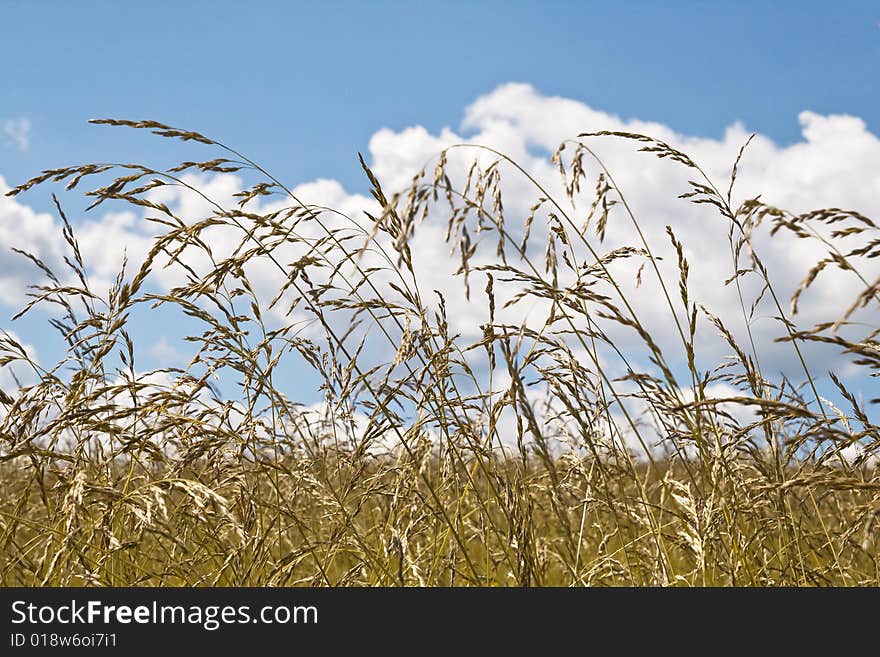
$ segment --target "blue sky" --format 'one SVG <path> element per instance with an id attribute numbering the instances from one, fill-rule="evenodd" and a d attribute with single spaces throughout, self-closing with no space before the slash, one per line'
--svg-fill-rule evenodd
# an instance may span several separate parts
<path id="1" fill-rule="evenodd" d="M 659 121 L 692 135 L 717 136 L 736 119 L 784 144 L 798 138 L 797 112 L 852 113 L 863 118 L 874 133 L 880 128 L 880 87 L 875 81 L 880 56 L 880 5 L 874 2 L 445 2 L 441 3 L 367 2 L 84 2 L 4 0 L 0 56 L 5 63 L 0 92 L 0 116 L 25 116 L 32 124 L 28 152 L 0 148 L 0 171 L 15 182 L 46 166 L 74 160 L 130 156 L 133 143 L 145 156 L 168 145 L 86 126 L 85 121 L 96 116 L 148 117 L 195 128 L 242 146 L 289 181 L 331 176 L 350 186 L 363 185 L 354 157 L 376 130 L 420 124 L 432 131 L 458 125 L 465 105 L 505 81 L 529 82 L 542 92 L 581 100 L 608 112 Z"/>
<path id="2" fill-rule="evenodd" d="M 730 151 L 751 130 L 763 136 L 755 152 L 775 159 L 778 176 L 768 178 L 783 199 L 806 180 L 816 193 L 807 200 L 874 211 L 877 195 L 850 193 L 851 172 L 836 143 L 868 144 L 864 162 L 874 162 L 880 123 L 880 4 L 869 2 L 622 2 L 446 2 L 442 3 L 362 2 L 295 3 L 291 2 L 32 2 L 0 0 L 3 21 L 0 56 L 5 64 L 0 95 L 0 175 L 12 186 L 45 168 L 90 161 L 145 161 L 161 166 L 192 158 L 192 146 L 86 124 L 91 117 L 149 118 L 200 131 L 240 148 L 291 185 L 323 178 L 337 180 L 349 194 L 368 190 L 356 158 L 378 135 L 386 135 L 372 162 L 394 178 L 393 166 L 383 165 L 392 150 L 433 153 L 447 125 L 461 135 L 479 134 L 491 139 L 494 121 L 508 122 L 524 145 L 551 149 L 540 126 L 526 125 L 504 103 L 532 107 L 531 122 L 582 127 L 570 117 L 594 117 L 627 126 L 632 119 L 650 120 L 676 136 L 710 139 L 711 157 L 729 165 Z M 17 323 L 13 328 L 39 346 L 45 338 L 46 325 L 36 319 Z M 19 198 L 39 213 L 51 210 L 47 187 Z M 140 327 L 161 338 L 162 323 L 147 317 Z M 802 164 L 806 176 L 790 176 L 791 163 Z M 467 110 L 479 97 L 488 109 Z M 405 131 L 410 126 L 423 126 L 422 137 Z M 728 129 L 739 122 L 745 127 L 731 137 Z M 8 318 L 13 306 L 0 304 L 0 310 Z M 501 88 L 512 81 L 531 87 Z M 824 118 L 847 114 L 859 120 Z M 870 177 L 861 188 L 880 183 Z"/>

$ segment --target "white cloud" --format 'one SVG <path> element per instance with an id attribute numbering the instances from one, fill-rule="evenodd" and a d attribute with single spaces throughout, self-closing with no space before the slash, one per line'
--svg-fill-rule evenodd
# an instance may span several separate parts
<path id="1" fill-rule="evenodd" d="M 0 175 L 0 301 L 8 305 L 14 306 L 19 304 L 26 298 L 27 286 L 39 280 L 35 276 L 35 268 L 21 256 L 13 252 L 12 247 L 35 255 L 51 267 L 58 267 L 63 253 L 63 244 L 61 238 L 60 224 L 49 213 L 39 213 L 18 201 L 5 195 L 9 188 L 4 178 Z"/>
<path id="2" fill-rule="evenodd" d="M 30 143 L 30 137 L 31 125 L 30 120 L 24 117 L 7 119 L 0 121 L 0 131 L 4 136 L 7 142 L 23 152 L 29 149 Z"/>
<path id="3" fill-rule="evenodd" d="M 731 165 L 750 131 L 739 123 L 730 126 L 719 139 L 682 134 L 658 122 L 621 118 L 576 100 L 543 95 L 527 84 L 504 84 L 466 108 L 460 130 L 446 128 L 435 134 L 418 125 L 399 131 L 381 129 L 369 140 L 369 164 L 388 192 L 405 191 L 413 174 L 449 145 L 464 142 L 489 145 L 511 156 L 552 193 L 562 198 L 559 176 L 548 156 L 562 140 L 588 131 L 617 130 L 650 134 L 692 155 L 719 187 L 726 190 Z M 833 206 L 853 209 L 874 217 L 880 216 L 880 141 L 859 118 L 840 115 L 823 116 L 806 110 L 799 117 L 803 139 L 784 147 L 763 134 L 755 137 L 740 167 L 734 202 L 761 194 L 764 201 L 794 211 Z M 735 287 L 722 285 L 732 272 L 726 223 L 709 205 L 696 206 L 676 197 L 687 190 L 688 173 L 677 164 L 637 152 L 637 143 L 597 137 L 589 142 L 615 177 L 654 252 L 664 258 L 661 271 L 681 316 L 675 257 L 664 228 L 672 225 L 690 263 L 691 294 L 743 335 L 743 322 Z M 449 246 L 444 243 L 445 217 L 434 215 L 416 229 L 412 249 L 423 298 L 430 299 L 434 288 L 445 293 L 452 330 L 473 338 L 485 317 L 484 278 L 474 277 L 472 302 L 465 301 L 460 280 L 451 277 L 458 264 L 448 257 Z M 33 279 L 33 270 L 7 250 L 14 245 L 34 252 L 49 263 L 59 264 L 62 252 L 59 223 L 47 214 L 35 212 L 22 202 L 0 196 L 0 302 L 20 304 L 25 283 Z M 84 256 L 101 285 L 108 285 L 116 273 L 124 247 L 134 264 L 145 255 L 155 229 L 133 212 L 113 212 L 76 225 Z M 772 239 L 763 230 L 756 238 L 760 254 L 776 284 L 783 303 L 822 252 L 819 244 L 782 234 Z M 637 312 L 672 359 L 683 357 L 682 348 L 659 285 L 646 268 L 641 289 L 635 289 L 634 265 L 615 269 Z M 850 274 L 829 271 L 804 298 L 800 320 L 805 326 L 843 310 L 858 287 Z M 376 207 L 368 197 L 348 193 L 336 180 L 317 180 L 296 186 L 293 192 L 307 202 L 331 206 L 362 222 L 362 210 Z M 764 305 L 753 327 L 765 367 L 774 371 L 793 362 L 790 346 L 771 343 L 782 331 L 772 307 Z M 507 168 L 504 185 L 507 220 L 514 230 L 539 193 L 521 174 Z M 228 208 L 243 181 L 235 175 L 223 174 L 214 176 L 186 175 L 185 179 Z M 173 205 L 182 217 L 203 217 L 211 208 L 203 199 L 170 186 L 155 190 L 153 198 Z M 610 219 L 605 245 L 589 237 L 600 253 L 620 244 L 640 244 L 630 221 L 619 206 Z M 259 262 L 247 273 L 260 293 L 270 298 L 283 276 L 270 262 Z M 241 238 L 238 230 L 212 229 L 211 244 L 215 257 L 227 256 Z M 711 368 L 729 351 L 706 332 L 701 339 L 701 368 Z M 630 331 L 610 328 L 610 333 L 620 348 L 638 360 L 639 341 Z M 462 175 L 475 152 L 452 151 L 449 172 Z M 181 282 L 181 271 L 157 270 L 158 281 L 166 287 Z M 587 159 L 588 178 L 583 185 L 590 191 L 599 165 Z M 880 272 L 873 262 L 864 266 L 869 280 Z M 744 280 L 746 294 L 754 294 L 760 286 Z M 341 226 L 342 218 L 326 215 L 328 223 Z M 818 371 L 839 361 L 819 360 Z M 303 232 L 318 235 L 315 226 L 302 225 Z M 582 220 L 590 199 L 574 215 Z M 205 256 L 195 265 L 210 265 Z M 281 207 L 274 201 L 261 209 Z M 517 307 L 507 317 L 524 312 Z M 7 189 L 0 177 L 0 191 Z"/>
<path id="4" fill-rule="evenodd" d="M 180 364 L 184 357 L 174 345 L 163 335 L 149 350 L 149 354 L 166 366 Z"/>
<path id="5" fill-rule="evenodd" d="M 857 441 L 846 446 L 840 451 L 840 455 L 843 460 L 850 464 L 858 463 L 870 468 L 875 468 L 880 462 L 880 456 L 875 452 L 869 452 L 865 445 Z"/>

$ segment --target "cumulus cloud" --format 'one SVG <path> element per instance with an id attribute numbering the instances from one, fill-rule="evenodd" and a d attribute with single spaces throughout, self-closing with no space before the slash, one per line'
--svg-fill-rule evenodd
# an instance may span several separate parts
<path id="1" fill-rule="evenodd" d="M 4 178 L 0 175 L 0 301 L 10 306 L 19 305 L 25 298 L 28 285 L 35 282 L 34 267 L 11 249 L 15 248 L 32 254 L 50 266 L 59 266 L 64 250 L 61 238 L 60 225 L 50 214 L 36 211 L 13 198 L 6 196 L 9 187 Z"/>
<path id="2" fill-rule="evenodd" d="M 31 122 L 25 117 L 6 119 L 0 121 L 0 132 L 2 132 L 6 142 L 23 152 L 29 149 L 30 143 Z"/>
<path id="3" fill-rule="evenodd" d="M 404 188 L 413 172 L 444 147 L 463 141 L 490 146 L 510 155 L 557 197 L 561 197 L 559 177 L 548 158 L 560 142 L 580 133 L 603 130 L 634 132 L 651 135 L 690 154 L 721 189 L 725 190 L 736 155 L 751 133 L 741 123 L 730 126 L 719 139 L 682 134 L 660 123 L 636 119 L 624 119 L 571 99 L 544 96 L 527 84 L 507 84 L 476 100 L 466 111 L 460 134 L 445 130 L 435 136 L 420 128 L 377 132 L 370 144 L 373 166 L 380 179 L 392 181 L 391 189 Z M 733 204 L 760 195 L 765 202 L 796 212 L 823 207 L 842 207 L 877 217 L 880 209 L 880 142 L 857 117 L 803 112 L 799 117 L 803 139 L 789 146 L 781 146 L 765 135 L 756 135 L 740 164 Z M 723 284 L 733 272 L 725 220 L 709 206 L 696 206 L 676 197 L 689 189 L 686 181 L 693 173 L 670 161 L 659 161 L 637 150 L 637 144 L 612 138 L 593 138 L 589 143 L 615 178 L 653 251 L 664 259 L 660 269 L 677 304 L 677 261 L 665 229 L 669 224 L 682 242 L 691 267 L 690 280 L 691 296 L 733 325 L 738 338 L 746 339 L 736 286 Z M 770 240 L 767 230 L 755 236 L 759 251 L 785 307 L 790 294 L 824 252 L 821 243 L 778 235 Z M 804 327 L 842 312 L 859 284 L 849 272 L 827 271 L 811 290 L 798 318 Z M 621 283 L 663 348 L 675 347 L 677 337 L 667 304 L 656 281 L 646 272 L 641 290 L 635 290 L 634 277 L 624 277 Z M 761 304 L 750 327 L 759 345 L 764 345 L 763 364 L 774 371 L 792 363 L 793 355 L 790 345 L 773 345 L 772 340 L 783 332 L 774 306 Z M 428 223 L 417 230 L 413 246 L 417 262 L 428 262 L 442 290 L 452 280 L 437 258 L 443 226 Z M 538 194 L 533 185 L 515 172 L 506 172 L 505 207 L 523 215 Z M 609 223 L 605 250 L 620 244 L 637 244 L 632 223 L 623 211 L 615 213 Z M 479 327 L 466 307 L 452 313 L 459 331 Z M 759 280 L 743 280 L 747 306 L 760 289 Z M 870 280 L 879 273 L 875 263 L 863 263 L 863 274 Z M 596 162 L 586 162 L 593 176 L 600 170 Z M 624 347 L 628 344 L 626 335 L 615 335 Z M 711 353 L 725 350 L 717 341 Z M 832 363 L 819 361 L 819 369 Z"/>
<path id="4" fill-rule="evenodd" d="M 560 177 L 549 157 L 561 141 L 585 132 L 607 130 L 646 133 L 690 154 L 719 188 L 726 189 L 733 162 L 750 133 L 741 123 L 730 125 L 718 139 L 680 133 L 663 124 L 641 119 L 626 119 L 577 100 L 544 95 L 528 84 L 506 84 L 479 98 L 465 109 L 461 127 L 433 133 L 420 126 L 375 132 L 369 143 L 369 164 L 388 192 L 405 191 L 414 173 L 448 147 L 463 142 L 486 145 L 510 155 L 549 192 L 563 199 Z M 868 216 L 880 217 L 880 141 L 858 117 L 801 112 L 802 139 L 791 145 L 781 145 L 760 133 L 753 139 L 740 166 L 733 198 L 734 203 L 760 195 L 765 202 L 796 212 L 830 206 L 856 210 Z M 735 322 L 737 337 L 744 338 L 744 324 L 736 287 L 723 284 L 733 272 L 726 222 L 709 206 L 696 206 L 676 197 L 688 189 L 689 170 L 637 151 L 637 143 L 602 137 L 589 142 L 620 187 L 649 245 L 662 260 L 661 273 L 678 305 L 676 256 L 665 230 L 669 224 L 683 244 L 690 266 L 691 296 L 717 314 Z M 25 284 L 33 279 L 33 270 L 8 252 L 11 245 L 31 251 L 48 262 L 59 263 L 64 250 L 58 221 L 25 205 L 23 201 L 0 196 L 0 302 L 13 305 L 21 302 Z M 448 257 L 449 246 L 444 243 L 445 222 L 432 215 L 416 229 L 411 248 L 422 292 L 438 289 L 446 296 L 452 330 L 475 338 L 486 315 L 485 300 L 465 300 L 460 280 L 452 276 L 459 263 Z M 155 230 L 134 212 L 114 212 L 76 223 L 83 253 L 97 280 L 108 286 L 119 266 L 124 248 L 133 263 L 146 254 Z M 824 250 L 820 243 L 782 235 L 770 239 L 766 229 L 755 240 L 783 303 Z M 633 272 L 621 273 L 621 284 L 663 349 L 682 351 L 667 303 L 656 279 L 646 270 L 638 290 Z M 831 271 L 819 279 L 804 301 L 799 319 L 805 326 L 843 310 L 857 289 L 850 273 Z M 317 180 L 296 186 L 293 192 L 305 202 L 330 206 L 361 222 L 364 209 L 375 209 L 372 199 L 346 191 L 336 180 Z M 764 355 L 767 367 L 781 370 L 794 361 L 789 346 L 771 344 L 782 331 L 773 306 L 763 304 L 750 327 L 760 345 L 770 345 Z M 520 223 L 539 192 L 526 177 L 511 168 L 504 170 L 505 210 L 512 224 Z M 222 205 L 231 206 L 243 180 L 232 174 L 192 175 L 184 178 Z M 204 199 L 171 186 L 154 190 L 152 199 L 172 205 L 180 216 L 194 218 L 211 212 Z M 610 218 L 605 244 L 594 242 L 600 253 L 621 244 L 641 245 L 631 220 L 619 205 Z M 284 277 L 271 263 L 258 263 L 248 273 L 256 287 L 270 295 Z M 209 235 L 216 258 L 230 253 L 240 238 L 234 230 L 218 229 Z M 711 368 L 729 349 L 710 337 L 702 338 L 709 358 L 699 366 Z M 462 174 L 476 151 L 458 150 L 450 154 L 449 172 Z M 168 287 L 182 281 L 182 272 L 172 269 L 157 271 L 158 284 Z M 612 336 L 622 349 L 639 341 L 632 332 L 620 330 Z M 760 288 L 758 281 L 743 280 L 747 304 Z M 588 188 L 600 169 L 599 163 L 587 160 Z M 871 262 L 863 273 L 870 279 L 880 272 Z M 262 211 L 280 207 L 272 202 L 262 204 Z M 824 360 L 819 367 L 836 366 L 839 361 Z M 576 211 L 581 219 L 590 201 Z M 8 189 L 0 177 L 0 193 Z"/>

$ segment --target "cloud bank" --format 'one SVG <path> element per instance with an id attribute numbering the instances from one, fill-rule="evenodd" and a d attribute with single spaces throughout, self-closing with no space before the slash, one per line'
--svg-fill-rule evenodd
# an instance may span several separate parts
<path id="1" fill-rule="evenodd" d="M 388 191 L 406 191 L 415 172 L 435 159 L 441 150 L 462 142 L 489 146 L 509 155 L 552 194 L 564 199 L 560 177 L 549 156 L 562 141 L 582 133 L 603 130 L 646 133 L 689 154 L 720 187 L 726 189 L 733 162 L 750 133 L 745 125 L 733 124 L 717 139 L 679 133 L 662 123 L 618 117 L 577 100 L 544 95 L 528 84 L 506 84 L 475 100 L 466 110 L 459 129 L 446 128 L 435 134 L 418 125 L 399 131 L 380 129 L 370 138 L 368 163 Z M 858 117 L 801 112 L 801 140 L 782 146 L 765 135 L 755 135 L 740 166 L 733 198 L 735 203 L 760 195 L 765 202 L 795 212 L 825 207 L 853 209 L 869 217 L 880 217 L 880 141 Z M 733 271 L 726 223 L 711 207 L 693 205 L 677 197 L 688 189 L 688 171 L 640 152 L 633 143 L 604 137 L 589 142 L 619 186 L 648 243 L 663 260 L 662 272 L 674 293 L 677 275 L 675 254 L 665 230 L 671 225 L 690 263 L 692 296 L 719 315 L 743 320 L 735 287 L 723 284 Z M 35 254 L 51 266 L 61 268 L 65 251 L 58 219 L 30 208 L 25 197 L 0 197 L 0 302 L 11 309 L 24 300 L 25 285 L 34 280 L 34 268 L 9 250 L 14 246 Z M 148 251 L 155 229 L 136 213 L 127 210 L 74 221 L 83 254 L 99 287 L 108 286 L 117 272 L 124 250 L 134 264 Z M 449 301 L 452 330 L 468 335 L 485 320 L 485 301 L 465 301 L 460 280 L 452 275 L 459 263 L 448 257 L 449 246 L 444 243 L 445 223 L 432 215 L 416 228 L 412 248 L 422 290 L 440 289 Z M 756 235 L 762 259 L 786 299 L 825 250 L 816 241 Z M 799 320 L 805 325 L 843 309 L 857 290 L 851 273 L 830 271 L 805 296 Z M 349 192 L 336 180 L 318 180 L 299 184 L 292 191 L 304 201 L 336 208 L 360 221 L 364 210 L 376 210 L 371 198 Z M 627 275 L 629 289 L 637 296 L 639 313 L 653 321 L 652 332 L 664 348 L 672 348 L 677 337 L 658 284 L 647 275 L 637 291 L 634 276 Z M 520 222 L 539 193 L 525 176 L 506 170 L 503 183 L 505 211 L 514 223 Z M 231 205 L 242 182 L 235 174 L 188 175 L 187 179 L 223 205 Z M 160 188 L 154 199 L 170 204 L 181 217 L 199 217 L 210 211 L 204 200 L 173 187 Z M 634 226 L 622 210 L 610 217 L 603 252 L 618 244 L 633 243 Z M 762 344 L 781 334 L 772 308 L 762 306 L 751 326 Z M 282 279 L 278 271 L 259 265 L 250 274 L 256 286 L 271 294 Z M 793 356 L 786 346 L 767 354 L 769 366 L 784 369 Z M 211 237 L 218 253 L 232 249 L 239 237 L 219 231 Z M 475 153 L 460 151 L 450 158 L 450 171 L 462 173 Z M 181 273 L 167 270 L 157 273 L 157 283 L 166 288 L 181 281 Z M 706 338 L 708 361 L 725 356 L 725 346 Z M 820 367 L 843 367 L 843 362 L 824 352 L 816 355 Z M 587 188 L 600 170 L 598 162 L 587 161 Z M 154 353 L 173 354 L 173 346 L 160 341 Z M 623 333 L 613 336 L 624 349 L 633 337 Z M 865 276 L 876 277 L 880 270 L 868 262 Z M 266 211 L 284 204 L 271 201 L 259 208 Z M 745 283 L 747 294 L 755 294 L 758 288 Z M 0 195 L 9 187 L 0 176 Z"/>

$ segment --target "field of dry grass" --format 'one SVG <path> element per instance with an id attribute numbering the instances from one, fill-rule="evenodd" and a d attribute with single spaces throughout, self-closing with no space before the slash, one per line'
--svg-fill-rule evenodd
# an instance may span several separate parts
<path id="1" fill-rule="evenodd" d="M 878 428 L 842 376 L 812 371 L 805 347 L 819 344 L 845 353 L 868 376 L 880 363 L 875 326 L 850 320 L 872 315 L 879 287 L 863 265 L 880 252 L 877 227 L 868 217 L 836 208 L 795 215 L 753 199 L 732 204 L 736 165 L 728 181 L 711 181 L 688 155 L 645 135 L 581 134 L 553 155 L 565 185 L 559 198 L 508 157 L 485 147 L 460 145 L 442 152 L 404 190 L 386 190 L 362 160 L 376 203 L 359 217 L 307 204 L 245 155 L 199 134 L 151 122 L 103 121 L 214 149 L 217 157 L 161 171 L 142 165 L 105 163 L 50 170 L 10 192 L 55 182 L 77 190 L 99 180 L 87 194 L 95 206 L 123 204 L 143 211 L 158 231 L 149 257 L 120 274 L 109 290 L 93 290 L 71 224 L 64 218 L 69 270 L 52 272 L 34 255 L 36 286 L 27 313 L 44 306 L 67 351 L 54 366 L 36 362 L 11 334 L 0 335 L 0 364 L 30 371 L 32 380 L 0 398 L 0 582 L 4 585 L 331 585 L 335 586 L 880 585 Z M 685 236 L 668 227 L 667 242 L 678 262 L 663 261 L 593 147 L 602 138 L 631 143 L 651 163 L 684 168 L 691 183 L 681 202 L 704 204 L 730 241 L 729 286 L 742 290 L 740 315 L 720 318 L 692 297 Z M 450 329 L 449 298 L 421 285 L 409 242 L 423 221 L 443 222 L 461 290 L 485 317 L 475 338 Z M 138 349 L 128 331 L 130 317 L 156 307 L 177 312 L 194 356 L 187 367 L 144 373 L 136 368 Z M 821 242 L 828 249 L 796 291 L 777 290 L 752 238 L 757 231 Z M 851 275 L 849 311 L 803 330 L 794 320 L 798 304 L 808 304 L 811 284 L 835 268 Z M 750 331 L 754 308 L 746 278 L 773 309 L 780 339 L 801 374 L 799 381 L 761 369 L 761 340 Z M 650 280 L 677 338 L 677 356 L 657 342 L 636 298 Z M 253 176 L 231 208 L 215 203 L 186 173 Z M 203 218 L 179 217 L 155 193 L 168 185 L 188 188 L 212 208 Z M 535 191 L 531 212 L 519 217 L 505 206 L 502 179 L 526 176 Z M 305 406 L 290 398 L 288 380 L 304 371 L 320 382 L 321 402 Z M 709 329 L 732 356 L 707 368 L 697 334 Z M 631 225 L 631 243 L 608 246 L 604 238 L 610 221 Z M 250 279 L 255 267 L 276 272 L 277 290 L 257 289 Z M 163 267 L 179 272 L 179 284 L 164 290 L 152 278 Z M 228 249 L 215 248 L 217 231 L 238 236 Z M 466 155 L 474 166 L 455 171 L 451 161 Z M 734 392 L 722 398 L 709 393 L 721 383 Z M 823 385 L 846 403 L 831 403 Z"/>

